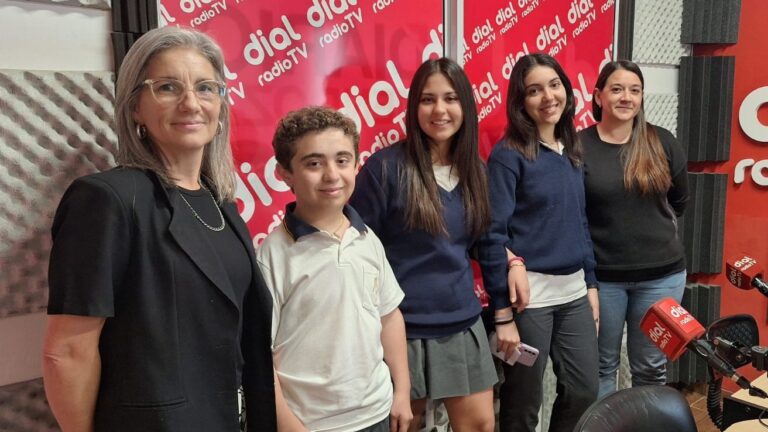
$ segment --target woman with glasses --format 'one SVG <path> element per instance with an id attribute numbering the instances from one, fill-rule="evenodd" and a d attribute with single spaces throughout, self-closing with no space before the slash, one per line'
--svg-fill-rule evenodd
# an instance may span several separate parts
<path id="1" fill-rule="evenodd" d="M 116 89 L 116 124 L 119 143 L 118 168 L 76 179 L 66 192 L 55 214 L 49 276 L 49 318 L 44 347 L 44 375 L 46 395 L 63 431 L 239 431 L 238 388 L 243 385 L 249 430 L 275 431 L 274 388 L 270 346 L 271 300 L 255 262 L 251 239 L 234 203 L 233 161 L 229 144 L 229 119 L 221 49 L 210 39 L 197 31 L 168 27 L 150 31 L 133 45 L 121 66 Z"/>

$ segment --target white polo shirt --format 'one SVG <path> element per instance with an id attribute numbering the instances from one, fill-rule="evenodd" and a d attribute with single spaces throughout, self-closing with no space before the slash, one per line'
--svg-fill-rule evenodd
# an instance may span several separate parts
<path id="1" fill-rule="evenodd" d="M 328 232 L 318 230 L 293 216 L 294 204 L 288 204 L 283 224 L 266 238 L 257 251 L 258 263 L 273 297 L 273 315 L 272 332 L 274 365 L 288 406 L 311 431 L 356 431 L 379 422 L 389 415 L 392 401 L 392 387 L 388 366 L 384 363 L 381 339 L 381 317 L 395 310 L 404 296 L 387 261 L 381 242 L 351 207 L 346 206 L 344 212 L 351 224 L 340 241 Z"/>

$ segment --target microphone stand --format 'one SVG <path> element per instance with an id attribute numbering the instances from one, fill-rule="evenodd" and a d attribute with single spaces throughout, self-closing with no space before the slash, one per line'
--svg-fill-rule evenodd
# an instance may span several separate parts
<path id="1" fill-rule="evenodd" d="M 715 337 L 713 342 L 714 350 L 711 354 L 719 360 L 720 367 L 716 367 L 710 362 L 709 369 L 710 381 L 708 386 L 707 399 L 707 411 L 710 419 L 717 428 L 722 430 L 723 418 L 721 403 L 721 390 L 723 377 L 728 376 L 742 388 L 748 391 L 751 396 L 763 398 L 768 398 L 768 393 L 761 389 L 752 385 L 748 380 L 735 373 L 735 367 L 731 364 L 744 365 L 750 363 L 759 371 L 766 371 L 766 354 L 768 354 L 768 347 L 756 346 L 749 348 L 741 347 L 739 343 L 734 343 L 720 337 Z"/>

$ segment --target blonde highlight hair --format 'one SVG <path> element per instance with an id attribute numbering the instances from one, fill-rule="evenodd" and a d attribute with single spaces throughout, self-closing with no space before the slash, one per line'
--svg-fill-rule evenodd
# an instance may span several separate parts
<path id="1" fill-rule="evenodd" d="M 209 61 L 215 71 L 217 80 L 224 81 L 224 58 L 220 47 L 208 36 L 196 30 L 169 26 L 151 30 L 138 39 L 132 46 L 125 57 L 119 71 L 116 86 L 115 117 L 118 142 L 117 161 L 119 165 L 154 171 L 167 185 L 173 185 L 175 179 L 171 177 L 156 146 L 147 138 L 141 138 L 137 132 L 137 124 L 133 117 L 149 64 L 158 54 L 174 48 L 187 48 L 195 50 Z M 212 141 L 205 146 L 201 169 L 201 175 L 215 192 L 219 202 L 234 201 L 235 192 L 234 163 L 230 145 L 229 105 L 225 99 L 221 106 L 218 120 L 220 127 Z"/>

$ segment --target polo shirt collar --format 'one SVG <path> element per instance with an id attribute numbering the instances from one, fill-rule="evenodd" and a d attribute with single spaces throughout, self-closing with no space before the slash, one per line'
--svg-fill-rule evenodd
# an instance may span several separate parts
<path id="1" fill-rule="evenodd" d="M 285 216 L 283 220 L 283 225 L 290 236 L 296 241 L 303 236 L 315 233 L 321 231 L 313 226 L 303 221 L 294 215 L 294 211 L 296 206 L 296 202 L 290 202 L 286 207 Z M 349 220 L 352 226 L 360 233 L 367 232 L 367 228 L 363 220 L 353 207 L 347 204 L 343 209 L 343 213 Z"/>

